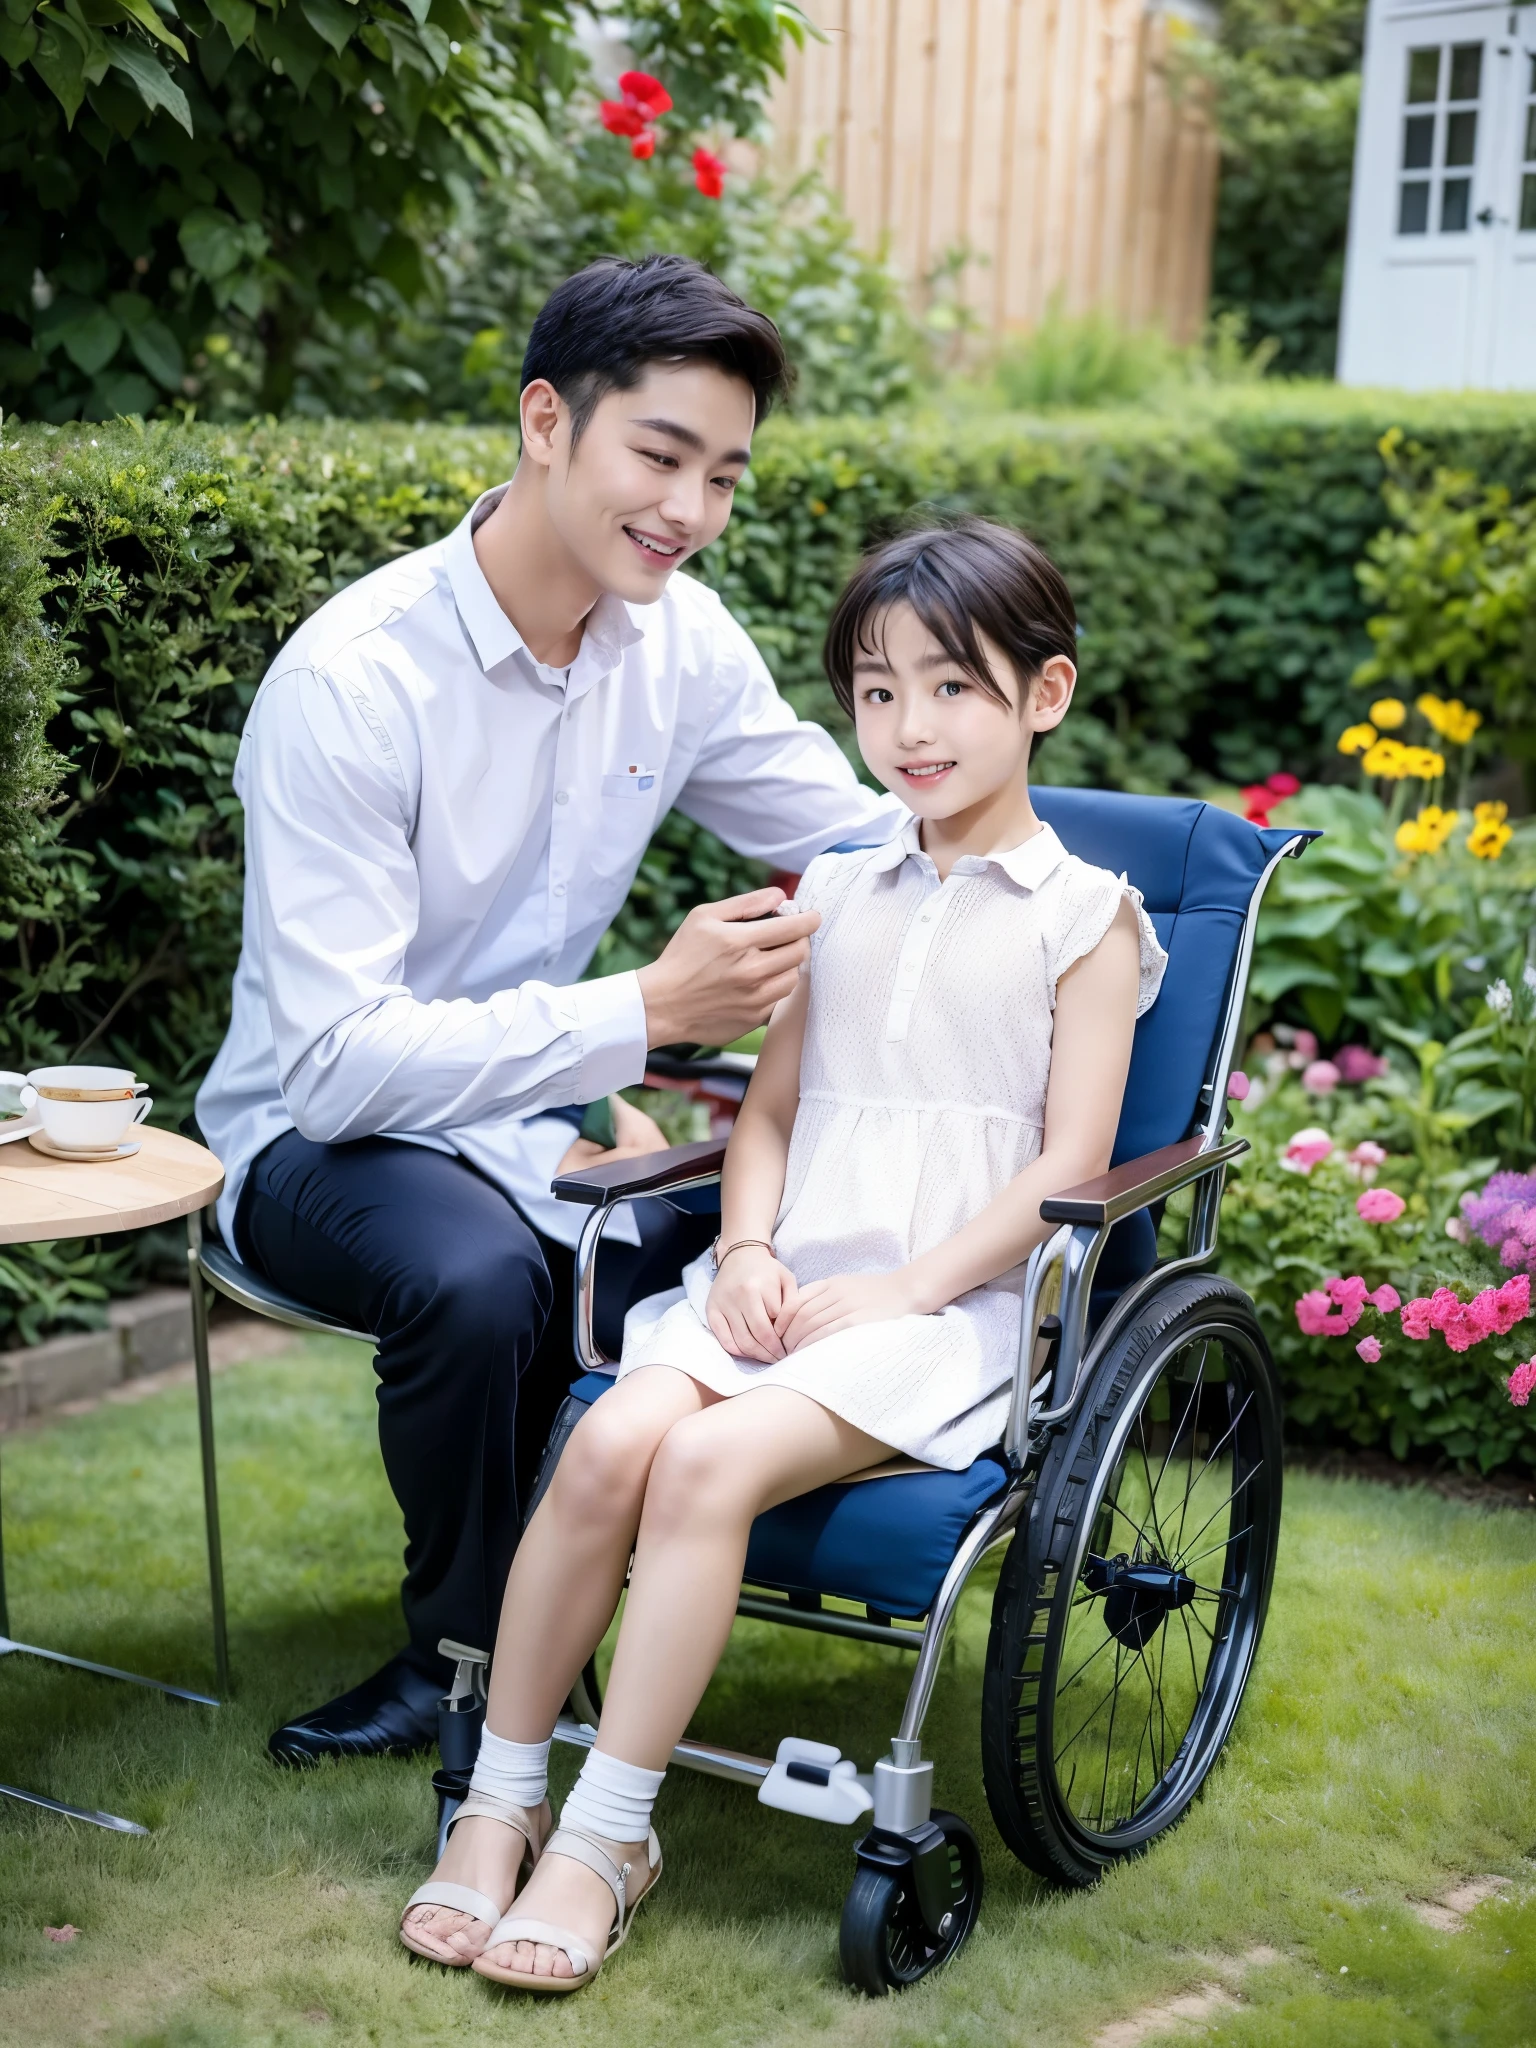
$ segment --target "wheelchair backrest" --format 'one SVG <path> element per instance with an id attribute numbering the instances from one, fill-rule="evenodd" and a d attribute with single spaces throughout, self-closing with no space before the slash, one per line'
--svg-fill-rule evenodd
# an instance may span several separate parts
<path id="1" fill-rule="evenodd" d="M 1132 795 L 1072 788 L 1036 787 L 1031 793 L 1037 813 L 1054 828 L 1070 853 L 1124 876 L 1139 890 L 1170 961 L 1158 999 L 1138 1024 L 1114 1156 L 1115 1163 L 1147 1153 L 1187 1136 L 1196 1125 L 1202 1088 L 1211 1076 L 1212 1063 L 1254 891 L 1270 861 L 1297 833 L 1256 827 L 1234 814 L 1197 799 Z"/>

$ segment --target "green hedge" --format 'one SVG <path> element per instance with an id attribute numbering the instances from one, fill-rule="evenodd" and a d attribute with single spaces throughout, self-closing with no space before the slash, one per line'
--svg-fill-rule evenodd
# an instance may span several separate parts
<path id="1" fill-rule="evenodd" d="M 222 1032 L 240 919 L 240 836 L 228 779 L 240 725 L 273 648 L 291 624 L 368 566 L 440 535 L 484 484 L 510 472 L 516 448 L 509 434 L 467 428 L 272 424 L 239 430 L 141 428 L 8 429 L 0 455 L 0 958 L 9 1066 L 94 1050 L 131 1054 L 171 1119 L 183 1112 Z M 777 421 L 765 429 L 731 529 L 702 566 L 758 640 L 791 700 L 841 730 L 818 666 L 819 641 L 831 600 L 859 546 L 920 508 L 976 510 L 1029 525 L 1059 552 L 1082 609 L 1082 709 L 1043 754 L 1047 778 L 1158 790 L 1291 768 L 1308 777 L 1333 761 L 1332 737 L 1351 711 L 1350 672 L 1370 649 L 1353 568 L 1384 519 L 1380 435 L 1399 425 L 1435 459 L 1536 491 L 1536 403 L 1511 399 L 1416 399 L 1280 386 L 1189 397 L 1179 412 L 1040 419 Z M 740 865 L 676 819 L 666 826 L 599 964 L 612 966 L 648 953 L 691 901 L 730 885 Z M 0 1334 L 17 1328 L 0 1273 Z"/>

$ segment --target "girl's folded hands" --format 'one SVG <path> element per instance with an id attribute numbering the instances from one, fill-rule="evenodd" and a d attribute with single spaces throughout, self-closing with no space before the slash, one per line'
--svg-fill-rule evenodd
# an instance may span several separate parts
<path id="1" fill-rule="evenodd" d="M 775 1329 L 785 1354 L 859 1324 L 889 1320 L 921 1310 L 927 1305 L 919 1302 L 917 1286 L 907 1267 L 892 1272 L 837 1275 L 809 1283 L 797 1291 L 776 1318 Z"/>
<path id="2" fill-rule="evenodd" d="M 769 1364 L 783 1359 L 787 1352 L 777 1325 L 792 1312 L 798 1292 L 793 1274 L 764 1247 L 745 1244 L 734 1250 L 720 1267 L 707 1300 L 707 1319 L 713 1335 L 731 1354 Z"/>

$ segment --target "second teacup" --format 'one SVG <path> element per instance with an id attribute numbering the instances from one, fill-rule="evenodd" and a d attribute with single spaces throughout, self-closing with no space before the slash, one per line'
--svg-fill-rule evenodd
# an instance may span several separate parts
<path id="1" fill-rule="evenodd" d="M 137 1092 L 141 1087 L 130 1070 L 98 1066 L 75 1065 L 32 1070 L 20 1095 L 24 1108 L 35 1107 L 45 1135 L 62 1150 L 107 1151 L 121 1143 L 127 1131 L 150 1113 L 153 1099 Z"/>

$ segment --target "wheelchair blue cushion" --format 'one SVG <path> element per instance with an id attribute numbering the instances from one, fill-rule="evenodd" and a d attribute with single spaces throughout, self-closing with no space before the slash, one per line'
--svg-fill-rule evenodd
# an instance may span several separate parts
<path id="1" fill-rule="evenodd" d="M 906 1619 L 926 1615 L 971 1521 L 1005 1487 L 1008 1471 L 999 1452 L 987 1452 L 964 1472 L 925 1472 L 823 1487 L 760 1515 L 752 1530 L 744 1577 L 751 1584 L 783 1592 L 835 1594 Z M 589 1404 L 615 1383 L 607 1375 L 585 1374 L 571 1388 L 572 1397 Z"/>

